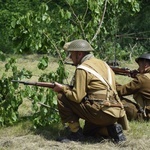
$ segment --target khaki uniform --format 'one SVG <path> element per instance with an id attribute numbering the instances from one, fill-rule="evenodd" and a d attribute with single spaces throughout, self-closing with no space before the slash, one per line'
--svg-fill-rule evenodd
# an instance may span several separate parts
<path id="1" fill-rule="evenodd" d="M 125 114 L 124 108 L 120 107 L 122 106 L 120 100 L 119 102 L 116 96 L 112 91 L 108 92 L 107 87 L 103 82 L 94 75 L 91 73 L 83 69 L 77 67 L 73 81 L 73 88 L 71 89 L 67 88 L 69 87 L 64 86 L 63 91 L 63 93 L 59 93 L 58 98 L 58 107 L 61 118 L 64 123 L 70 122 L 72 121 L 76 122 L 81 118 L 85 120 L 88 125 L 88 123 L 90 124 L 101 127 L 105 127 L 109 125 L 113 124 L 118 121 L 119 118 L 124 118 Z M 101 60 L 94 58 L 93 54 L 89 54 L 82 59 L 82 65 L 90 68 L 94 70 L 104 78 L 108 79 L 108 69 L 105 63 Z M 113 89 L 116 89 L 115 84 L 115 76 L 113 72 L 111 70 L 112 84 Z M 107 96 L 108 94 L 109 96 L 109 100 L 110 106 L 104 106 L 103 103 L 104 102 L 108 101 Z M 116 104 L 116 106 L 111 106 L 111 103 Z M 88 131 L 88 129 L 85 130 Z"/>
<path id="2" fill-rule="evenodd" d="M 138 74 L 134 80 L 127 84 L 121 86 L 117 86 L 117 89 L 119 96 L 124 96 L 128 95 L 133 94 L 133 97 L 136 102 L 136 104 L 132 103 L 129 101 L 125 99 L 123 99 L 123 103 L 128 107 L 126 107 L 127 115 L 130 120 L 135 119 L 135 120 L 139 119 L 139 115 L 141 118 L 141 115 L 143 119 L 149 120 L 150 116 L 150 67 L 148 68 L 147 68 L 144 74 Z M 128 111 L 129 109 L 130 111 L 130 112 Z M 132 114 L 131 112 L 132 109 Z"/>

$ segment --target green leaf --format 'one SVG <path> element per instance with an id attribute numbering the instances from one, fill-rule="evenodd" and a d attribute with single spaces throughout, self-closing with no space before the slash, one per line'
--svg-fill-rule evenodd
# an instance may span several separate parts
<path id="1" fill-rule="evenodd" d="M 65 17 L 67 18 L 65 19 L 70 19 L 71 17 L 71 11 L 70 13 L 67 9 L 66 13 Z"/>
<path id="2" fill-rule="evenodd" d="M 38 68 L 42 70 L 46 69 L 48 66 L 48 57 L 47 56 L 43 56 L 42 59 L 41 58 L 38 64 Z"/>
<path id="3" fill-rule="evenodd" d="M 13 19 L 12 23 L 11 21 L 11 25 L 14 29 L 16 25 L 16 19 Z"/>
<path id="4" fill-rule="evenodd" d="M 8 64 L 5 64 L 5 69 L 7 72 L 10 68 L 10 64 L 6 63 Z"/>

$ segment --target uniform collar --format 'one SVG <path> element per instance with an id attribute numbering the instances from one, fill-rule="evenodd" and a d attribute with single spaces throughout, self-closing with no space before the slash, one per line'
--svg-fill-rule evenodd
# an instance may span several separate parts
<path id="1" fill-rule="evenodd" d="M 94 58 L 94 55 L 90 53 L 90 54 L 87 55 L 82 58 L 81 63 L 82 65 L 83 62 L 92 58 Z"/>

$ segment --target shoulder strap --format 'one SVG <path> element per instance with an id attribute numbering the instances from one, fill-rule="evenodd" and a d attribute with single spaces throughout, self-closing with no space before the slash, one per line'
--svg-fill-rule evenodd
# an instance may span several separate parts
<path id="1" fill-rule="evenodd" d="M 107 63 L 105 63 L 106 67 L 107 67 L 108 75 L 108 81 L 112 86 L 112 75 L 111 70 Z"/>
<path id="2" fill-rule="evenodd" d="M 81 65 L 77 67 L 77 68 L 85 70 L 93 74 L 94 75 L 104 83 L 108 88 L 109 90 L 109 85 L 106 81 L 105 79 L 104 81 L 104 78 L 94 70 L 86 66 Z"/>
<path id="3" fill-rule="evenodd" d="M 101 81 L 109 88 L 107 89 L 112 89 L 114 91 L 113 87 L 112 86 L 112 78 L 110 70 L 110 68 L 106 65 L 108 69 L 108 81 L 104 78 L 98 73 L 94 70 L 93 69 L 83 65 L 81 65 L 76 68 L 79 68 L 85 70 L 91 73 L 97 77 L 99 80 L 100 78 L 100 82 Z"/>

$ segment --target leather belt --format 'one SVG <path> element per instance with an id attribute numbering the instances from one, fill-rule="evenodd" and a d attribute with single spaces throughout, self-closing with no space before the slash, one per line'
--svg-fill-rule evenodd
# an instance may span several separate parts
<path id="1" fill-rule="evenodd" d="M 120 103 L 114 102 L 116 103 L 111 103 L 110 101 L 102 100 L 93 100 L 89 99 L 89 101 L 92 101 L 97 103 L 103 106 L 112 107 L 118 107 L 123 108 L 123 105 Z"/>
<path id="2" fill-rule="evenodd" d="M 106 100 L 106 96 L 107 98 L 106 94 L 89 94 L 88 97 L 90 100 Z"/>

